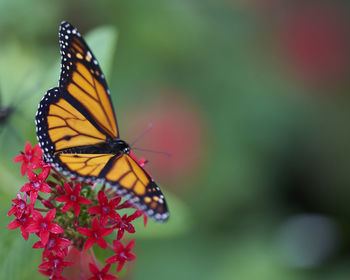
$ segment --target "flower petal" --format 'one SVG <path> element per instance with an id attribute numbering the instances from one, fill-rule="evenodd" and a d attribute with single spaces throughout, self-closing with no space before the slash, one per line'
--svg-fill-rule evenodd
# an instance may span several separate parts
<path id="1" fill-rule="evenodd" d="M 38 180 L 36 173 L 31 170 L 32 169 L 28 169 L 27 175 L 29 180 L 33 182 L 39 181 Z"/>
<path id="2" fill-rule="evenodd" d="M 39 211 L 35 210 L 33 210 L 32 213 L 33 218 L 35 221 L 42 220 L 43 218 L 43 217 Z"/>
<path id="3" fill-rule="evenodd" d="M 115 221 L 120 221 L 121 219 L 120 215 L 116 212 L 115 211 L 111 211 L 109 214 L 110 218 L 114 220 Z"/>
<path id="4" fill-rule="evenodd" d="M 47 244 L 49 237 L 49 232 L 46 230 L 42 231 L 44 230 L 40 231 L 39 235 L 41 242 L 45 245 Z"/>
<path id="5" fill-rule="evenodd" d="M 32 186 L 32 184 L 30 183 L 26 183 L 25 186 L 24 184 L 20 190 L 22 192 L 27 192 L 31 190 Z"/>
<path id="6" fill-rule="evenodd" d="M 24 161 L 21 166 L 21 175 L 24 176 L 27 170 L 27 163 Z"/>
<path id="7" fill-rule="evenodd" d="M 132 239 L 134 240 L 131 240 L 125 248 L 129 251 L 131 251 L 134 246 L 134 245 L 136 241 L 136 239 Z"/>
<path id="8" fill-rule="evenodd" d="M 137 257 L 136 256 L 134 253 L 129 252 L 128 255 L 128 259 L 132 261 L 133 260 Z"/>
<path id="9" fill-rule="evenodd" d="M 120 260 L 119 264 L 118 262 L 117 270 L 115 271 L 120 272 L 121 271 L 125 263 L 125 260 Z"/>
<path id="10" fill-rule="evenodd" d="M 93 202 L 89 200 L 84 197 L 80 196 L 78 197 L 78 201 L 80 204 L 84 204 L 87 205 L 92 203 Z"/>
<path id="11" fill-rule="evenodd" d="M 104 205 L 108 203 L 108 199 L 104 192 L 103 191 L 99 191 L 98 194 L 98 200 L 100 204 L 100 205 Z"/>
<path id="12" fill-rule="evenodd" d="M 74 203 L 73 206 L 74 214 L 75 212 L 76 216 L 79 216 L 80 211 L 80 207 L 79 203 Z"/>
<path id="13" fill-rule="evenodd" d="M 101 237 L 111 234 L 114 230 L 113 228 L 101 228 L 99 232 Z"/>
<path id="14" fill-rule="evenodd" d="M 72 190 L 70 186 L 66 181 L 64 184 L 64 188 L 67 194 L 71 194 L 72 192 Z"/>
<path id="15" fill-rule="evenodd" d="M 80 183 L 77 183 L 74 187 L 72 192 L 77 196 L 79 196 L 80 192 L 82 187 Z"/>
<path id="16" fill-rule="evenodd" d="M 55 200 L 59 202 L 66 202 L 70 201 L 67 195 L 61 195 L 55 198 Z"/>
<path id="17" fill-rule="evenodd" d="M 25 156 L 21 154 L 19 155 L 18 155 L 12 160 L 15 162 L 20 162 L 24 160 Z"/>
<path id="18" fill-rule="evenodd" d="M 32 190 L 30 193 L 30 200 L 32 205 L 34 205 L 37 199 L 38 195 L 38 191 Z"/>
<path id="19" fill-rule="evenodd" d="M 22 224 L 21 222 L 16 219 L 11 222 L 10 223 L 7 228 L 10 229 L 15 229 L 21 226 Z"/>
<path id="20" fill-rule="evenodd" d="M 46 180 L 46 179 L 48 176 L 50 172 L 50 166 L 46 166 L 48 167 L 43 167 L 41 172 L 38 176 L 39 180 L 42 181 Z"/>
<path id="21" fill-rule="evenodd" d="M 99 273 L 99 269 L 94 265 L 95 264 L 89 263 L 89 268 L 92 274 L 96 274 Z"/>
<path id="22" fill-rule="evenodd" d="M 98 231 L 99 229 L 99 223 L 97 218 L 95 217 L 92 222 L 92 226 L 91 227 L 93 231 Z"/>
<path id="23" fill-rule="evenodd" d="M 90 229 L 86 228 L 85 228 L 79 227 L 81 228 L 77 228 L 77 231 L 83 235 L 88 236 L 90 236 L 92 232 Z"/>
<path id="24" fill-rule="evenodd" d="M 101 213 L 101 209 L 100 206 L 93 206 L 88 209 L 88 213 L 93 214 L 91 215 L 96 215 Z"/>
<path id="25" fill-rule="evenodd" d="M 39 224 L 34 222 L 35 223 L 29 224 L 26 228 L 25 226 L 25 231 L 29 233 L 34 233 L 39 232 L 41 228 L 40 228 Z"/>
<path id="26" fill-rule="evenodd" d="M 109 264 L 108 264 L 100 271 L 103 273 L 107 273 L 109 270 L 111 265 Z"/>
<path id="27" fill-rule="evenodd" d="M 47 193 L 51 193 L 52 190 L 51 189 L 48 184 L 44 183 L 42 183 L 40 187 L 40 191 L 43 192 Z"/>
<path id="28" fill-rule="evenodd" d="M 64 231 L 59 225 L 55 224 L 50 224 L 49 226 L 49 230 L 51 233 L 58 234 L 63 233 Z"/>
<path id="29" fill-rule="evenodd" d="M 46 214 L 45 219 L 47 222 L 51 223 L 54 219 L 56 215 L 56 210 L 55 208 L 51 210 Z"/>
<path id="30" fill-rule="evenodd" d="M 100 238 L 96 240 L 96 242 L 101 248 L 106 249 L 108 246 L 107 242 L 102 238 Z"/>
<path id="31" fill-rule="evenodd" d="M 69 201 L 62 207 L 61 213 L 62 211 L 62 213 L 66 212 L 72 208 L 73 204 L 73 202 Z"/>
<path id="32" fill-rule="evenodd" d="M 111 264 L 115 263 L 119 261 L 118 255 L 113 255 L 115 256 L 112 256 L 106 259 L 105 262 L 109 264 Z"/>
<path id="33" fill-rule="evenodd" d="M 121 200 L 121 197 L 118 197 L 114 199 L 109 203 L 110 208 L 112 209 L 116 208 L 119 204 Z"/>
<path id="34" fill-rule="evenodd" d="M 28 153 L 32 154 L 31 153 L 32 148 L 30 143 L 28 140 L 25 145 L 25 149 L 24 150 L 25 154 L 30 154 Z"/>
<path id="35" fill-rule="evenodd" d="M 93 238 L 91 237 L 87 239 L 84 246 L 84 250 L 86 250 L 90 248 L 95 242 L 96 240 Z"/>

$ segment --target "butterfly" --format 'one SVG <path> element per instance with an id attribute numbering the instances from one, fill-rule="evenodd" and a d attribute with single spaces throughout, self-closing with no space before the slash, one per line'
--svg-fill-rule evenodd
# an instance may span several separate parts
<path id="1" fill-rule="evenodd" d="M 59 38 L 61 58 L 61 70 L 59 86 L 48 90 L 39 104 L 35 120 L 38 141 L 43 152 L 45 162 L 50 163 L 65 174 L 87 182 L 106 183 L 114 188 L 118 194 L 123 196 L 153 219 L 160 222 L 167 220 L 169 215 L 164 196 L 152 178 L 138 163 L 130 154 L 130 146 L 120 138 L 115 113 L 105 78 L 94 55 L 77 29 L 67 22 L 62 22 L 59 29 Z"/>

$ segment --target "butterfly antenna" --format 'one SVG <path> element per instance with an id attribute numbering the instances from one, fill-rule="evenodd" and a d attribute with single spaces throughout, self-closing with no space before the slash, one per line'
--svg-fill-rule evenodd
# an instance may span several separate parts
<path id="1" fill-rule="evenodd" d="M 168 156 L 170 158 L 172 156 L 171 153 L 160 151 L 153 150 L 140 148 L 133 147 L 132 149 L 135 150 L 143 151 L 148 152 L 154 153 L 161 154 Z"/>
<path id="2" fill-rule="evenodd" d="M 149 123 L 147 128 L 131 143 L 130 146 L 131 147 L 136 143 L 144 136 L 152 129 L 152 123 Z"/>

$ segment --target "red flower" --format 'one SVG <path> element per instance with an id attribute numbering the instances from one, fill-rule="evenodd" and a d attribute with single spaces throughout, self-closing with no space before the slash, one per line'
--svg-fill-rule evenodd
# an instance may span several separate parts
<path id="1" fill-rule="evenodd" d="M 98 194 L 98 200 L 100 205 L 91 207 L 88 210 L 89 213 L 93 215 L 100 215 L 100 222 L 103 226 L 107 224 L 108 218 L 110 218 L 115 221 L 119 221 L 121 219 L 120 215 L 113 209 L 116 209 L 121 200 L 121 196 L 114 199 L 109 202 L 107 197 L 103 191 L 99 191 Z"/>
<path id="2" fill-rule="evenodd" d="M 40 212 L 34 210 L 32 211 L 33 219 L 32 223 L 26 228 L 26 231 L 30 233 L 37 233 L 39 236 L 42 243 L 42 244 L 46 245 L 48 241 L 50 232 L 55 234 L 59 234 L 64 232 L 64 231 L 61 227 L 56 224 L 52 223 L 55 217 L 56 213 L 56 209 L 52 209 L 47 213 L 45 217 L 43 217 L 40 213 Z"/>
<path id="3" fill-rule="evenodd" d="M 53 254 L 54 253 L 50 253 L 49 255 L 44 258 L 48 259 L 38 266 L 38 268 L 44 270 L 48 270 L 48 272 L 54 273 L 55 276 L 58 277 L 59 275 L 65 267 L 68 267 L 74 265 L 74 262 L 66 261 L 62 258 Z M 60 279 L 61 278 L 56 278 L 56 279 Z M 42 270 L 41 273 L 43 273 L 44 274 Z"/>
<path id="4" fill-rule="evenodd" d="M 116 208 L 118 209 L 116 210 L 128 208 L 132 208 L 139 209 L 131 203 L 130 204 L 129 200 L 127 200 Z M 148 217 L 145 213 L 140 210 L 138 210 L 139 212 L 138 214 L 142 213 L 144 220 L 144 226 L 146 227 L 148 221 Z M 140 214 L 139 216 L 141 216 Z"/>
<path id="5" fill-rule="evenodd" d="M 51 251 L 52 251 L 59 257 L 63 258 L 65 257 L 65 253 L 62 247 L 66 247 L 71 245 L 71 241 L 67 239 L 63 238 L 58 235 L 54 234 L 50 234 L 48 241 L 45 246 L 41 241 L 36 242 L 33 246 L 33 248 L 45 248 L 43 254 L 44 257 L 48 256 Z"/>
<path id="6" fill-rule="evenodd" d="M 78 217 L 80 213 L 80 204 L 91 204 L 92 202 L 84 197 L 80 196 L 80 192 L 82 188 L 81 184 L 77 183 L 73 189 L 73 191 L 69 184 L 65 182 L 64 186 L 66 193 L 65 195 L 58 196 L 56 199 L 57 201 L 66 203 L 61 210 L 63 213 L 69 210 L 73 207 L 74 212 Z"/>
<path id="7" fill-rule="evenodd" d="M 130 233 L 135 233 L 135 229 L 131 222 L 132 221 L 137 218 L 141 216 L 143 214 L 140 210 L 136 210 L 132 215 L 128 216 L 125 213 L 123 216 L 119 221 L 117 221 L 113 227 L 118 229 L 117 240 L 119 240 L 123 237 L 124 233 L 125 230 Z"/>
<path id="8" fill-rule="evenodd" d="M 81 234 L 89 237 L 86 241 L 84 246 L 84 250 L 86 250 L 90 248 L 94 243 L 97 243 L 101 248 L 106 249 L 108 245 L 107 246 L 107 242 L 103 239 L 103 237 L 112 233 L 113 232 L 113 228 L 106 228 L 100 225 L 96 217 L 95 217 L 92 223 L 92 225 L 91 229 L 87 228 L 77 228 L 77 231 L 81 233 Z"/>
<path id="9" fill-rule="evenodd" d="M 105 262 L 111 264 L 114 263 L 119 262 L 117 268 L 117 272 L 121 271 L 126 261 L 131 261 L 135 259 L 137 257 L 132 253 L 130 252 L 132 249 L 135 243 L 135 239 L 129 242 L 129 243 L 125 248 L 123 245 L 120 241 L 114 240 L 113 243 L 114 247 L 113 251 L 117 254 L 105 260 L 107 261 Z"/>
<path id="10" fill-rule="evenodd" d="M 40 273 L 46 276 L 47 276 L 51 277 L 48 279 L 53 280 L 67 280 L 69 279 L 60 275 L 61 271 L 59 272 L 55 271 L 54 269 L 50 268 L 51 269 L 43 270 L 39 270 Z"/>
<path id="11" fill-rule="evenodd" d="M 94 276 L 89 278 L 88 280 L 112 280 L 117 279 L 117 277 L 111 274 L 107 274 L 107 273 L 109 270 L 111 265 L 109 264 L 108 264 L 103 268 L 100 270 L 99 271 L 98 267 L 91 263 L 89 263 L 89 267 L 91 272 Z"/>
<path id="12" fill-rule="evenodd" d="M 26 183 L 21 189 L 20 191 L 23 192 L 30 192 L 30 198 L 31 204 L 35 205 L 34 204 L 38 196 L 38 192 L 41 191 L 41 192 L 50 193 L 51 189 L 48 184 L 44 182 L 48 176 L 50 172 L 50 167 L 48 166 L 43 168 L 40 174 L 38 175 L 35 173 L 30 169 L 28 169 L 28 177 L 30 181 L 30 183 Z"/>
<path id="13" fill-rule="evenodd" d="M 22 235 L 25 240 L 28 240 L 29 234 L 26 230 L 27 226 L 31 224 L 33 219 L 30 216 L 30 211 L 27 213 L 24 212 L 21 218 L 17 218 L 9 224 L 7 228 L 10 229 L 14 229 L 20 227 L 21 227 L 21 231 Z"/>
<path id="14" fill-rule="evenodd" d="M 24 176 L 26 172 L 26 171 L 31 170 L 31 164 L 34 165 L 38 166 L 42 159 L 42 155 L 43 153 L 38 144 L 33 147 L 33 150 L 30 143 L 31 142 L 26 142 L 24 154 L 22 151 L 21 154 L 17 156 L 13 159 L 15 162 L 19 162 L 23 161 L 21 168 L 21 175 Z"/>
<path id="15" fill-rule="evenodd" d="M 14 214 L 17 218 L 20 218 L 25 211 L 29 211 L 30 212 L 29 208 L 27 206 L 27 196 L 25 196 L 25 199 L 22 199 L 21 194 L 17 194 L 17 198 L 11 201 L 13 202 L 12 207 L 8 213 L 8 216 L 10 216 Z"/>

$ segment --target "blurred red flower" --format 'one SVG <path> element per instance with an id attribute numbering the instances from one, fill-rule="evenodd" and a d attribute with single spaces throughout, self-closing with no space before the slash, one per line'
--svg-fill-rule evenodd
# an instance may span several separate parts
<path id="1" fill-rule="evenodd" d="M 120 215 L 113 209 L 116 209 L 119 204 L 121 200 L 121 196 L 114 199 L 109 202 L 107 197 L 103 191 L 99 191 L 98 194 L 98 199 L 99 205 L 90 207 L 87 212 L 93 215 L 100 215 L 100 221 L 103 226 L 107 224 L 108 218 L 112 219 L 112 220 L 116 221 L 120 220 Z"/>
<path id="2" fill-rule="evenodd" d="M 19 155 L 14 158 L 14 162 L 19 162 L 23 161 L 21 168 L 21 175 L 24 176 L 27 171 L 27 170 L 31 169 L 31 164 L 38 165 L 42 160 L 42 156 L 43 152 L 40 148 L 39 144 L 35 145 L 32 149 L 30 142 L 27 141 L 25 145 L 25 151 L 23 152 Z"/>
<path id="3" fill-rule="evenodd" d="M 91 272 L 93 275 L 93 277 L 91 277 L 87 280 L 113 280 L 117 279 L 117 277 L 111 274 L 108 274 L 110 267 L 112 265 L 108 264 L 100 270 L 99 270 L 97 266 L 91 263 L 89 263 L 89 267 Z"/>
<path id="4" fill-rule="evenodd" d="M 293 68 L 299 77 L 308 82 L 317 83 L 322 83 L 337 82 L 347 76 L 349 68 L 349 51 L 350 47 L 349 40 L 349 23 L 346 16 L 342 10 L 342 6 L 339 2 L 309 1 L 298 1 L 291 8 L 287 10 L 280 27 L 282 45 Z"/>
<path id="5" fill-rule="evenodd" d="M 58 225 L 54 223 L 53 222 L 54 219 L 56 214 L 56 209 L 52 209 L 47 213 L 45 217 L 42 216 L 41 213 L 35 210 L 32 211 L 33 220 L 32 221 L 26 228 L 25 230 L 30 233 L 36 233 L 38 234 L 43 245 L 46 245 L 48 241 L 50 233 L 59 234 L 64 232 L 64 230 Z"/>
<path id="6" fill-rule="evenodd" d="M 198 170 L 202 160 L 203 150 L 206 140 L 204 129 L 204 120 L 200 110 L 196 105 L 180 93 L 176 93 L 172 90 L 161 90 L 158 101 L 133 111 L 131 116 L 127 117 L 131 122 L 129 126 L 133 131 L 129 131 L 129 135 L 133 134 L 134 140 L 145 128 L 150 123 L 152 123 L 152 129 L 133 146 L 148 149 L 167 152 L 171 154 L 170 158 L 164 155 L 154 154 L 147 152 L 130 149 L 140 157 L 147 157 L 149 160 L 148 169 L 151 174 L 157 174 L 157 178 L 163 177 L 165 182 L 177 182 Z"/>
<path id="7" fill-rule="evenodd" d="M 30 193 L 30 200 L 32 205 L 34 205 L 38 196 L 38 192 L 41 191 L 41 192 L 50 193 L 51 189 L 47 183 L 45 183 L 45 181 L 49 175 L 50 171 L 50 167 L 44 167 L 41 172 L 41 173 L 37 175 L 38 174 L 34 173 L 31 169 L 28 170 L 28 174 L 27 174 L 30 181 L 30 183 L 26 183 L 20 190 L 22 192 L 26 192 Z"/>
<path id="8" fill-rule="evenodd" d="M 77 231 L 83 235 L 87 236 L 88 238 L 85 243 L 84 247 L 84 251 L 90 248 L 94 243 L 97 243 L 101 248 L 106 249 L 108 245 L 107 244 L 103 237 L 108 235 L 112 233 L 113 232 L 113 228 L 107 228 L 101 225 L 100 224 L 96 217 L 95 217 L 92 222 L 91 229 L 87 228 L 77 228 Z"/>
<path id="9" fill-rule="evenodd" d="M 79 216 L 80 210 L 80 204 L 84 204 L 87 205 L 92 203 L 91 201 L 82 196 L 80 196 L 80 194 L 82 187 L 80 183 L 78 183 L 74 186 L 73 191 L 69 183 L 65 182 L 64 187 L 66 193 L 67 194 L 56 197 L 56 200 L 60 202 L 65 202 L 65 204 L 62 208 L 62 213 L 63 213 L 69 210 L 73 207 L 74 213 L 78 216 Z"/>
<path id="10" fill-rule="evenodd" d="M 121 271 L 126 261 L 131 261 L 135 259 L 136 258 L 135 254 L 134 254 L 130 252 L 132 249 L 135 243 L 135 239 L 133 239 L 124 247 L 122 243 L 118 241 L 117 240 L 113 241 L 114 248 L 113 251 L 117 254 L 105 260 L 107 261 L 105 262 L 110 264 L 118 262 L 117 271 L 117 272 Z"/>

